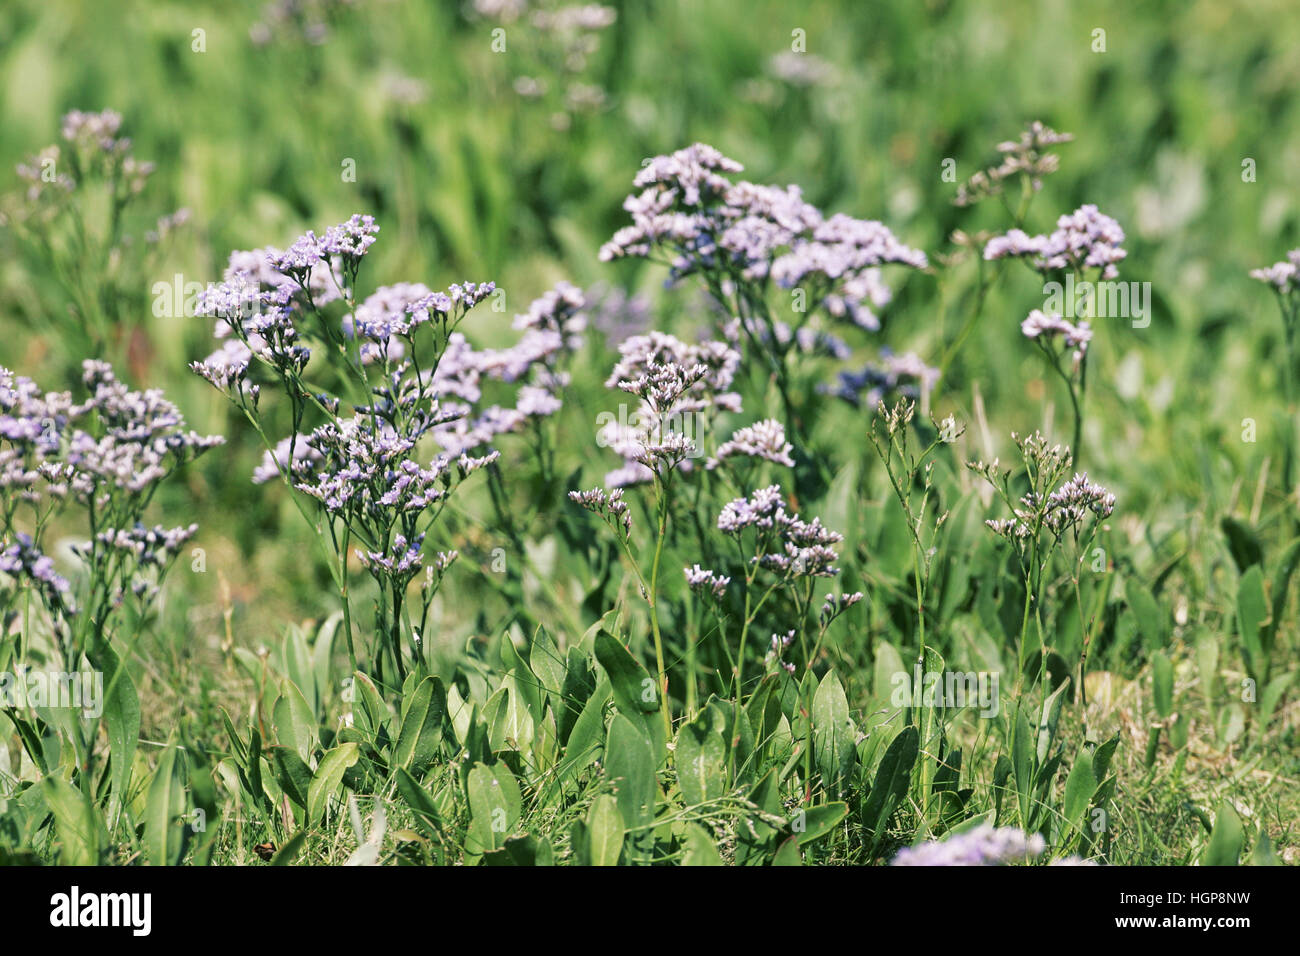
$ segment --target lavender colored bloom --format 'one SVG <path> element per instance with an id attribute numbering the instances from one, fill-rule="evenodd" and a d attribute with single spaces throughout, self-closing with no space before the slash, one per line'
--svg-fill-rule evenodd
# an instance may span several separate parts
<path id="1" fill-rule="evenodd" d="M 939 370 L 929 366 L 915 353 L 896 354 L 885 350 L 877 363 L 869 363 L 859 371 L 840 372 L 838 386 L 830 390 L 834 394 L 855 406 L 875 410 L 888 395 L 914 399 L 933 388 L 939 377 Z"/>
<path id="2" fill-rule="evenodd" d="M 424 535 L 419 533 L 410 543 L 404 535 L 398 534 L 394 536 L 390 549 L 382 552 L 368 551 L 360 555 L 361 562 L 377 580 L 390 582 L 397 587 L 403 587 L 423 569 L 423 556 L 421 551 Z"/>
<path id="3" fill-rule="evenodd" d="M 794 467 L 794 462 L 790 455 L 793 446 L 787 441 L 783 424 L 773 419 L 767 419 L 737 430 L 728 441 L 718 447 L 716 458 L 708 462 L 711 468 L 730 457 L 741 456 L 765 460 L 787 467 Z"/>
<path id="4" fill-rule="evenodd" d="M 1004 236 L 993 238 L 985 247 L 984 259 L 991 260 L 1007 257 L 1028 258 L 1033 268 L 1044 273 L 1065 269 L 1098 268 L 1102 279 L 1111 280 L 1118 276 L 1117 264 L 1128 255 L 1121 245 L 1125 240 L 1125 233 L 1116 220 L 1100 212 L 1095 205 L 1088 204 L 1058 219 L 1057 228 L 1049 235 L 1030 236 L 1019 230 L 1011 230 Z"/>
<path id="5" fill-rule="evenodd" d="M 779 484 L 756 490 L 749 498 L 738 498 L 724 505 L 717 522 L 718 529 L 737 538 L 750 529 L 757 531 L 757 552 L 752 560 L 785 578 L 802 576 L 815 577 L 829 577 L 839 573 L 833 562 L 838 558 L 833 547 L 843 541 L 843 536 L 824 527 L 818 517 L 808 521 L 786 511 Z"/>
<path id="6" fill-rule="evenodd" d="M 819 622 L 822 628 L 826 628 L 843 613 L 861 601 L 865 595 L 861 591 L 843 595 L 828 595 L 824 601 L 819 616 Z"/>
<path id="7" fill-rule="evenodd" d="M 309 444 L 309 436 L 299 435 L 280 440 L 273 451 L 264 451 L 261 464 L 254 469 L 252 478 L 253 484 L 263 484 L 280 477 L 287 472 L 295 476 L 302 475 L 309 471 L 314 464 L 323 460 L 322 455 Z M 292 463 L 289 461 L 292 452 Z"/>
<path id="8" fill-rule="evenodd" d="M 98 534 L 96 540 L 106 547 L 131 556 L 137 569 L 165 567 L 178 555 L 183 545 L 197 533 L 197 524 L 169 529 L 159 526 L 147 527 L 138 522 L 133 528 L 120 530 L 108 529 Z"/>
<path id="9" fill-rule="evenodd" d="M 1092 337 L 1091 325 L 1086 321 L 1082 321 L 1076 325 L 1056 314 L 1047 314 L 1039 310 L 1033 310 L 1021 325 L 1022 333 L 1030 339 L 1050 340 L 1058 336 L 1062 338 L 1066 347 L 1074 350 L 1074 359 L 1076 363 L 1082 361 Z"/>
<path id="10" fill-rule="evenodd" d="M 941 841 L 926 842 L 900 850 L 891 862 L 891 866 L 994 866 L 1027 861 L 1042 854 L 1046 844 L 1039 834 L 1028 835 L 1013 827 L 995 828 L 989 824 L 983 824 L 965 832 L 951 835 Z"/>
<path id="11" fill-rule="evenodd" d="M 0 551 L 0 571 L 20 581 L 25 580 L 44 593 L 51 602 L 61 601 L 70 589 L 69 582 L 55 571 L 53 560 L 39 550 L 30 536 L 22 532 L 15 534 L 15 540 Z"/>
<path id="12" fill-rule="evenodd" d="M 630 510 L 623 498 L 622 488 L 616 488 L 608 493 L 600 489 L 594 489 L 586 491 L 571 491 L 568 495 L 570 499 L 584 508 L 600 516 L 613 526 L 619 528 L 625 540 L 631 531 L 632 521 Z"/>
<path id="13" fill-rule="evenodd" d="M 725 595 L 726 589 L 732 579 L 728 576 L 722 576 L 711 570 L 705 570 L 697 564 L 692 567 L 684 568 L 684 574 L 689 586 L 698 593 L 710 593 L 714 599 L 720 599 Z"/>
<path id="14" fill-rule="evenodd" d="M 1300 248 L 1287 252 L 1287 259 L 1276 263 L 1266 268 L 1255 269 L 1250 271 L 1250 277 L 1268 283 L 1280 294 L 1288 294 L 1300 287 L 1300 281 L 1296 280 L 1300 272 Z"/>

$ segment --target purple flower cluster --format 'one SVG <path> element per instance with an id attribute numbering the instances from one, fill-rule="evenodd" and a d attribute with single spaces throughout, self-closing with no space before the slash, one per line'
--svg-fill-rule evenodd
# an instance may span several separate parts
<path id="1" fill-rule="evenodd" d="M 998 144 L 997 150 L 1003 157 L 998 165 L 978 172 L 959 188 L 954 204 L 967 207 L 984 198 L 1001 193 L 1007 180 L 1017 176 L 1025 177 L 1033 193 L 1041 190 L 1043 177 L 1059 169 L 1059 159 L 1055 154 L 1045 151 L 1054 146 L 1073 141 L 1073 135 L 1056 132 L 1039 121 L 1034 121 L 1027 126 L 1016 141 L 1008 141 Z"/>
<path id="2" fill-rule="evenodd" d="M 1016 228 L 990 240 L 985 247 L 984 258 L 989 261 L 1004 258 L 1027 258 L 1034 269 L 1044 273 L 1067 269 L 1097 268 L 1102 279 L 1111 280 L 1118 276 L 1117 264 L 1128 255 L 1121 245 L 1125 240 L 1125 233 L 1116 220 L 1100 212 L 1095 205 L 1088 204 L 1058 219 L 1056 230 L 1049 234 L 1031 236 Z"/>
<path id="3" fill-rule="evenodd" d="M 787 513 L 779 484 L 757 490 L 747 498 L 738 498 L 724 505 L 717 521 L 717 528 L 735 538 L 752 529 L 757 532 L 757 548 L 753 562 L 784 577 L 830 577 L 839 573 L 834 563 L 838 556 L 832 547 L 843 541 L 843 536 L 824 527 L 818 517 L 806 522 L 796 513 Z"/>
<path id="4" fill-rule="evenodd" d="M 701 568 L 698 563 L 691 567 L 684 568 L 684 574 L 688 584 L 694 592 L 710 594 L 715 600 L 722 598 L 731 580 L 729 576 L 720 575 L 713 571 Z"/>
<path id="5" fill-rule="evenodd" d="M 177 408 L 156 389 L 135 392 L 117 380 L 110 366 L 98 360 L 83 361 L 83 381 L 89 393 L 87 400 L 76 404 L 69 392 L 44 393 L 30 380 L 0 368 L 0 481 L 33 499 L 35 479 L 44 476 L 54 497 L 73 496 L 85 504 L 99 506 L 105 496 L 118 492 L 144 496 L 175 468 L 225 440 L 218 436 L 202 436 L 188 429 Z"/>
<path id="6" fill-rule="evenodd" d="M 619 347 L 620 357 L 606 383 L 638 398 L 638 407 L 625 421 L 607 423 L 598 435 L 598 443 L 614 450 L 625 458 L 624 466 L 606 474 L 607 487 L 622 487 L 651 480 L 656 473 L 664 475 L 678 467 L 690 467 L 687 459 L 697 454 L 696 437 L 705 430 L 709 417 L 719 412 L 741 412 L 741 396 L 730 390 L 740 363 L 740 353 L 725 342 L 708 340 L 692 345 L 664 332 L 654 331 L 625 340 Z"/>
<path id="7" fill-rule="evenodd" d="M 14 540 L 0 551 L 0 571 L 19 581 L 25 580 L 43 594 L 46 601 L 50 606 L 56 606 L 64 601 L 70 589 L 69 581 L 55 571 L 53 560 L 38 549 L 30 535 L 20 532 L 14 535 Z"/>
<path id="8" fill-rule="evenodd" d="M 1067 349 L 1074 349 L 1074 359 L 1076 363 L 1080 362 L 1085 354 L 1092 335 L 1090 324 L 1086 321 L 1081 321 L 1077 325 L 1056 314 L 1047 314 L 1040 310 L 1032 310 L 1021 325 L 1022 333 L 1028 338 L 1049 341 L 1060 335 Z"/>
<path id="9" fill-rule="evenodd" d="M 855 406 L 875 410 L 887 396 L 916 399 L 933 388 L 939 377 L 939 370 L 928 366 L 916 353 L 896 354 L 888 350 L 883 350 L 879 360 L 868 364 L 858 371 L 840 372 L 838 385 L 830 390 L 833 394 Z"/>
<path id="10" fill-rule="evenodd" d="M 1300 289 L 1300 248 L 1288 251 L 1286 260 L 1278 262 L 1266 268 L 1255 269 L 1250 271 L 1250 276 L 1255 279 L 1266 283 L 1273 287 L 1277 293 L 1285 295 Z"/>
<path id="11" fill-rule="evenodd" d="M 602 518 L 626 540 L 631 533 L 632 521 L 630 510 L 623 498 L 623 488 L 616 488 L 609 492 L 599 489 L 584 491 L 571 491 L 568 496 L 571 500 Z"/>
<path id="12" fill-rule="evenodd" d="M 768 419 L 741 428 L 732 434 L 731 438 L 718 447 L 716 455 L 707 465 L 712 469 L 722 461 L 735 456 L 764 460 L 787 467 L 794 467 L 794 462 L 790 455 L 793 446 L 786 440 L 785 429 L 781 423 L 773 419 Z"/>
<path id="13" fill-rule="evenodd" d="M 1013 509 L 1014 518 L 987 520 L 986 525 L 998 535 L 1014 542 L 1029 539 L 1038 527 L 1047 527 L 1057 538 L 1078 527 L 1090 514 L 1099 520 L 1109 517 L 1114 512 L 1116 497 L 1103 487 L 1090 481 L 1085 473 L 1077 475 L 1044 497 L 1031 491 L 1020 498 L 1019 507 Z"/>
<path id="14" fill-rule="evenodd" d="M 158 389 L 134 391 L 119 381 L 108 364 L 90 359 L 82 363 L 86 400 L 75 402 L 70 392 L 44 392 L 32 381 L 0 368 L 0 510 L 0 570 L 20 582 L 27 581 L 44 596 L 47 607 L 66 616 L 76 612 L 68 580 L 55 571 L 52 559 L 42 554 L 40 541 L 17 527 L 20 506 L 28 507 L 37 530 L 45 527 L 52 515 L 77 505 L 95 520 L 86 520 L 93 538 L 75 549 L 85 562 L 91 582 L 90 601 L 109 601 L 108 609 L 96 605 L 91 611 L 102 621 L 118 605 L 127 586 L 138 596 L 157 589 L 135 575 L 148 570 L 160 578 L 183 544 L 195 534 L 196 526 L 171 529 L 144 526 L 140 519 L 158 484 L 179 467 L 223 441 L 219 436 L 202 436 L 188 429 L 179 411 Z"/>
<path id="15" fill-rule="evenodd" d="M 803 199 L 798 186 L 778 187 L 731 180 L 726 174 L 742 171 L 742 166 L 704 143 L 649 159 L 633 181 L 639 191 L 623 202 L 634 223 L 619 230 L 599 251 L 602 262 L 625 257 L 648 257 L 658 248 L 669 254 L 673 280 L 699 272 L 718 285 L 736 280 L 758 283 L 770 279 L 783 288 L 808 287 L 811 301 L 821 305 L 829 315 L 871 330 L 880 327 L 875 311 L 889 301 L 890 292 L 881 279 L 878 266 L 895 263 L 923 269 L 928 263 L 924 253 L 901 244 L 885 225 L 840 214 L 829 217 Z"/>
<path id="16" fill-rule="evenodd" d="M 941 841 L 930 841 L 899 850 L 890 866 L 992 866 L 1027 862 L 1045 851 L 1045 842 L 1039 834 L 1027 834 L 1014 827 L 995 828 L 990 824 L 983 824 L 970 830 L 952 835 Z"/>

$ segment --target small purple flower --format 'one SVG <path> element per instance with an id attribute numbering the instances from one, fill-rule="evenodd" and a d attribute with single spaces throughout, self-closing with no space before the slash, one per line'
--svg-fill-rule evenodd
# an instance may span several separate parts
<path id="1" fill-rule="evenodd" d="M 891 862 L 890 866 L 990 866 L 1027 862 L 1043 853 L 1046 844 L 1039 834 L 1028 835 L 1013 827 L 995 828 L 989 824 L 982 824 L 965 832 L 951 835 L 941 841 L 926 842 L 900 850 Z"/>

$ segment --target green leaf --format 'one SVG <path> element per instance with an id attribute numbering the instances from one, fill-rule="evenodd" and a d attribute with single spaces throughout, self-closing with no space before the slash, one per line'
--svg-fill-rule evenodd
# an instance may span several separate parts
<path id="1" fill-rule="evenodd" d="M 605 708 L 611 697 L 611 692 L 607 683 L 603 682 L 586 702 L 569 735 L 565 751 L 564 772 L 573 778 L 598 758 L 602 753 L 605 730 Z"/>
<path id="2" fill-rule="evenodd" d="M 1224 801 L 1215 820 L 1209 843 L 1202 858 L 1202 866 L 1238 866 L 1244 842 L 1244 831 L 1239 817 L 1229 802 Z"/>
<path id="3" fill-rule="evenodd" d="M 797 811 L 791 826 L 800 845 L 806 845 L 830 833 L 844 820 L 850 810 L 845 802 L 829 802 Z"/>
<path id="4" fill-rule="evenodd" d="M 1248 567 L 1259 565 L 1262 561 L 1263 549 L 1258 536 L 1255 531 L 1236 519 L 1226 515 L 1221 521 L 1221 527 L 1227 537 L 1230 552 L 1239 570 L 1244 573 Z"/>
<path id="5" fill-rule="evenodd" d="M 286 796 L 306 813 L 308 807 L 308 796 L 312 779 L 312 770 L 293 749 L 285 747 L 274 747 L 269 754 L 275 769 L 276 781 Z"/>
<path id="6" fill-rule="evenodd" d="M 145 823 L 145 847 L 148 860 L 155 865 L 177 865 L 184 855 L 188 832 L 185 816 L 186 806 L 186 779 L 181 749 L 170 742 L 162 751 L 147 793 Z"/>
<path id="7" fill-rule="evenodd" d="M 717 849 L 716 841 L 703 827 L 696 823 L 687 823 L 682 838 L 684 853 L 681 866 L 723 866 L 724 863 Z"/>
<path id="8" fill-rule="evenodd" d="M 1157 651 L 1152 656 L 1153 694 L 1154 704 L 1157 714 L 1162 718 L 1168 718 L 1173 710 L 1174 680 L 1174 669 L 1171 659 L 1162 651 Z"/>
<path id="9" fill-rule="evenodd" d="M 105 672 L 106 689 L 105 694 L 104 717 L 112 763 L 112 775 L 113 787 L 120 800 L 125 801 L 129 792 L 134 755 L 138 745 L 141 721 L 141 710 L 138 696 L 130 675 L 112 650 L 105 645 L 99 656 Z"/>
<path id="10" fill-rule="evenodd" d="M 65 865 L 93 866 L 98 864 L 100 851 L 107 841 L 107 834 L 98 810 L 87 796 L 58 776 L 47 776 L 40 783 L 41 793 L 55 820 L 56 833 L 60 844 L 58 861 Z"/>
<path id="11" fill-rule="evenodd" d="M 318 741 L 318 727 L 315 715 L 299 688 L 292 681 L 284 680 L 281 684 L 281 693 L 274 706 L 273 717 L 277 743 L 295 749 L 304 762 L 310 762 Z"/>
<path id="12" fill-rule="evenodd" d="M 1268 623 L 1269 611 L 1264 591 L 1262 571 L 1258 565 L 1253 565 L 1243 575 L 1238 586 L 1237 601 L 1237 613 L 1238 629 L 1244 648 L 1247 665 L 1253 677 L 1261 684 L 1268 680 L 1269 656 L 1261 630 Z"/>
<path id="13" fill-rule="evenodd" d="M 847 699 L 842 685 L 833 671 L 828 671 L 822 679 L 814 696 L 812 708 L 812 720 L 814 755 L 827 790 L 833 796 L 841 796 L 846 789 L 856 756 L 854 740 L 855 729 L 849 716 Z"/>
<path id="14" fill-rule="evenodd" d="M 398 768 L 394 777 L 397 790 L 416 817 L 416 825 L 429 837 L 436 838 L 440 835 L 441 823 L 435 804 L 430 796 L 404 768 Z"/>
<path id="15" fill-rule="evenodd" d="M 447 707 L 446 697 L 441 680 L 434 675 L 423 679 L 417 687 L 404 714 L 393 760 L 395 765 L 408 769 L 415 775 L 420 775 L 435 761 L 442 739 L 444 719 Z"/>
<path id="16" fill-rule="evenodd" d="M 1249 858 L 1249 864 L 1256 866 L 1282 866 L 1282 862 L 1273 847 L 1267 832 L 1261 832 L 1258 840 Z"/>
<path id="17" fill-rule="evenodd" d="M 597 658 L 609 677 L 616 704 L 621 712 L 628 715 L 639 713 L 653 715 L 659 708 L 658 690 L 652 677 L 630 653 L 619 640 L 603 628 L 595 637 L 595 652 Z"/>
<path id="18" fill-rule="evenodd" d="M 1097 787 L 1097 782 L 1094 775 L 1091 753 L 1085 749 L 1081 749 L 1066 780 L 1064 798 L 1064 813 L 1067 826 L 1078 827 L 1084 818 Z"/>
<path id="19" fill-rule="evenodd" d="M 314 827 L 322 820 L 329 798 L 337 789 L 342 781 L 345 771 L 356 763 L 360 757 L 359 746 L 355 743 L 345 743 L 326 752 L 309 784 L 307 805 L 309 826 Z"/>
<path id="20" fill-rule="evenodd" d="M 548 867 L 554 865 L 553 850 L 548 841 L 536 835 L 522 834 L 507 838 L 502 849 L 491 851 L 483 856 L 486 865 L 496 866 Z"/>
<path id="21" fill-rule="evenodd" d="M 601 794 L 595 798 L 587 814 L 586 825 L 590 866 L 617 866 L 624 840 L 624 822 L 616 798 L 609 794 Z"/>
<path id="22" fill-rule="evenodd" d="M 873 847 L 882 839 L 890 817 L 896 807 L 906 796 L 909 787 L 911 773 L 919 752 L 919 732 L 915 726 L 909 724 L 891 742 L 882 759 L 869 793 L 864 803 L 862 817 L 864 826 L 871 832 Z"/>
<path id="23" fill-rule="evenodd" d="M 1135 616 L 1146 647 L 1153 650 L 1164 646 L 1166 637 L 1166 619 L 1158 603 L 1150 591 L 1135 578 L 1128 578 L 1125 584 L 1125 594 L 1127 601 Z"/>
<path id="24" fill-rule="evenodd" d="M 656 762 L 651 741 L 636 725 L 623 714 L 617 714 L 610 723 L 605 753 L 605 774 L 612 784 L 625 825 L 632 828 L 646 828 L 653 822 L 656 803 Z"/>
<path id="25" fill-rule="evenodd" d="M 304 830 L 292 835 L 276 852 L 268 865 L 275 867 L 288 866 L 294 861 L 306 844 L 307 834 Z"/>
<path id="26" fill-rule="evenodd" d="M 353 711 L 354 725 L 378 746 L 382 746 L 386 733 L 386 725 L 391 715 L 373 682 L 368 676 L 358 671 L 353 674 L 349 691 L 353 701 Z"/>
<path id="27" fill-rule="evenodd" d="M 489 765 L 478 763 L 470 770 L 467 783 L 467 793 L 471 814 L 471 822 L 467 838 L 467 849 L 472 853 L 483 853 L 503 847 L 507 838 L 518 821 L 522 805 L 517 781 L 506 766 L 500 763 Z"/>
<path id="28" fill-rule="evenodd" d="M 1031 747 L 1031 731 L 1022 705 L 1017 704 L 1012 735 L 1012 766 L 1019 800 L 1021 827 L 1027 830 L 1032 828 L 1030 812 L 1034 765 L 1033 751 Z"/>
<path id="29" fill-rule="evenodd" d="M 802 866 L 802 859 L 799 849 L 799 844 L 796 836 L 791 836 L 781 843 L 772 861 L 772 866 Z"/>
<path id="30" fill-rule="evenodd" d="M 1036 748 L 1037 762 L 1040 764 L 1047 760 L 1052 745 L 1055 739 L 1065 690 L 1070 684 L 1068 677 L 1045 699 L 1040 716 Z"/>
<path id="31" fill-rule="evenodd" d="M 705 707 L 693 721 L 681 724 L 676 740 L 675 761 L 682 798 L 687 807 L 696 806 L 722 796 L 726 789 L 726 745 L 723 735 L 726 726 L 719 726 L 724 720 L 716 709 Z"/>

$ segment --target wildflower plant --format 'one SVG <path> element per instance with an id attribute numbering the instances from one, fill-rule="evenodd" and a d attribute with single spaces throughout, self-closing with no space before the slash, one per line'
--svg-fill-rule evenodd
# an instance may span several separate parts
<path id="1" fill-rule="evenodd" d="M 942 425 L 933 421 L 933 437 L 919 448 L 913 436 L 916 402 L 903 397 L 890 408 L 880 401 L 877 415 L 872 421 L 868 437 L 884 469 L 895 499 L 904 516 L 911 544 L 916 621 L 917 669 L 922 676 L 934 666 L 927 644 L 926 619 L 929 610 L 929 592 L 934 558 L 941 544 L 940 533 L 949 517 L 948 510 L 942 510 L 934 479 L 934 454 L 944 445 L 957 440 L 965 431 L 950 420 Z M 922 708 L 913 713 L 921 739 L 928 740 L 931 732 L 932 709 Z M 928 806 L 930 761 L 922 764 L 920 790 L 922 806 Z"/>
<path id="2" fill-rule="evenodd" d="M 1285 350 L 1282 362 L 1282 376 L 1286 413 L 1284 460 L 1282 477 L 1284 492 L 1289 496 L 1293 493 L 1296 452 L 1297 368 L 1300 363 L 1300 261 L 1300 248 L 1289 252 L 1286 259 L 1268 267 L 1251 270 L 1250 277 L 1269 285 L 1276 297 L 1282 319 Z"/>
<path id="3" fill-rule="evenodd" d="M 1026 436 L 1013 436 L 1023 462 L 1024 480 L 1029 488 L 1018 496 L 1012 487 L 1012 470 L 1000 468 L 996 458 L 992 463 L 972 462 L 967 465 L 988 482 L 1012 514 L 1009 518 L 991 519 L 986 522 L 991 531 L 1009 543 L 1017 559 L 1025 589 L 1019 648 L 1022 673 L 1037 677 L 1047 652 L 1042 603 L 1054 556 L 1060 552 L 1068 559 L 1079 615 L 1083 615 L 1084 602 L 1081 589 L 1082 567 L 1105 520 L 1114 512 L 1115 496 L 1089 479 L 1086 473 L 1070 476 L 1074 460 L 1068 448 L 1051 444 L 1038 432 Z M 1080 662 L 1080 681 L 1086 661 L 1087 646 L 1097 622 L 1096 614 L 1091 622 L 1081 621 L 1081 633 L 1086 635 Z"/>
<path id="4" fill-rule="evenodd" d="M 1073 139 L 1036 121 L 1028 125 L 1017 140 L 998 144 L 1004 160 L 997 166 L 978 173 L 958 189 L 955 204 L 967 207 L 995 195 L 1002 201 L 1010 219 L 1010 227 L 1003 234 L 970 236 L 958 231 L 953 237 L 960 246 L 984 246 L 978 259 L 979 277 L 974 309 L 943 357 L 937 377 L 943 377 L 980 316 L 987 294 L 1001 272 L 988 276 L 985 264 L 1013 260 L 1022 262 L 1045 283 L 1060 280 L 1068 274 L 1079 283 L 1116 279 L 1119 263 L 1126 258 L 1124 231 L 1118 222 L 1090 203 L 1059 217 L 1052 233 L 1030 235 L 1024 228 L 1033 198 L 1042 187 L 1043 177 L 1058 170 L 1060 161 L 1052 149 Z M 1049 310 L 1033 310 L 1021 324 L 1021 333 L 1039 347 L 1049 368 L 1064 384 L 1071 404 L 1074 454 L 1080 455 L 1087 383 L 1088 346 L 1093 334 L 1089 320 L 1095 299 L 1089 299 L 1082 305 L 1087 314 L 1066 316 Z M 1019 179 L 1021 196 L 1014 209 L 1008 202 L 1006 184 Z"/>
<path id="5" fill-rule="evenodd" d="M 97 751 L 99 713 L 90 720 L 62 720 L 58 709 L 26 716 L 7 708 L 33 764 L 45 771 L 54 769 L 41 741 L 48 732 L 55 731 L 76 756 L 72 780 L 90 805 L 112 792 L 116 809 L 110 825 L 115 827 L 131 794 L 133 758 L 139 732 L 140 706 L 125 662 L 135 651 L 146 621 L 158 604 L 164 579 L 197 530 L 197 524 L 169 527 L 151 523 L 149 512 L 159 487 L 179 470 L 224 440 L 190 431 L 177 408 L 158 390 L 134 391 L 119 381 L 106 362 L 87 360 L 82 365 L 83 398 L 68 391 L 44 391 L 32 380 L 0 368 L 0 623 L 0 671 L 7 673 L 35 666 L 77 675 L 87 665 L 105 678 L 102 715 L 107 725 L 110 761 Z M 67 562 L 53 545 L 65 533 L 73 538 Z"/>
<path id="6" fill-rule="evenodd" d="M 89 354 L 100 358 L 124 347 L 123 333 L 133 331 L 148 310 L 142 290 L 150 288 L 146 278 L 173 233 L 187 223 L 190 213 L 185 208 L 143 223 L 138 210 L 156 164 L 135 157 L 131 139 L 122 134 L 122 116 L 111 109 L 96 113 L 74 110 L 62 117 L 60 142 L 46 147 L 16 168 L 23 188 L 6 197 L 0 212 L 0 225 L 8 225 L 20 241 L 18 250 L 30 259 L 31 267 L 55 274 L 70 306 L 60 304 L 44 309 L 33 321 L 48 323 L 56 341 L 74 357 Z"/>
<path id="7" fill-rule="evenodd" d="M 495 291 L 495 284 L 467 282 L 437 293 L 418 283 L 382 287 L 360 302 L 353 293 L 363 260 L 380 230 L 372 217 L 356 215 L 319 235 L 309 231 L 287 248 L 233 254 L 222 281 L 201 295 L 201 312 L 214 318 L 219 350 L 190 367 L 232 401 L 262 438 L 268 451 L 254 481 L 278 474 L 331 557 L 331 573 L 341 601 L 351 667 L 357 666 L 348 557 L 353 549 L 375 588 L 373 644 L 369 657 L 381 684 L 385 673 L 399 687 L 412 666 L 421 667 L 428 613 L 456 549 L 429 554 L 428 540 L 455 490 L 473 473 L 490 467 L 500 455 L 491 442 L 557 410 L 564 380 L 556 366 L 559 354 L 571 347 L 575 330 L 557 310 L 563 294 L 544 300 L 519 322 L 526 332 L 509 351 L 475 350 L 458 330 L 466 315 Z M 517 407 L 482 406 L 484 380 L 518 383 L 537 376 L 517 391 Z M 272 412 L 262 394 L 271 385 L 287 411 L 287 438 L 272 438 Z M 333 382 L 333 391 L 316 382 Z"/>
<path id="8" fill-rule="evenodd" d="M 633 181 L 638 190 L 623 202 L 633 224 L 620 229 L 600 250 L 600 259 L 649 258 L 667 265 L 672 283 L 694 276 L 729 318 L 732 337 L 768 372 L 781 397 L 785 424 L 790 428 L 798 459 L 806 443 L 804 422 L 792 398 L 791 377 L 795 356 L 828 324 L 868 331 L 880 329 L 879 311 L 893 296 L 882 275 L 889 264 L 924 270 L 929 265 L 924 253 L 902 244 L 884 224 L 839 214 L 828 216 L 804 199 L 798 186 L 775 187 L 729 178 L 744 167 L 707 144 L 697 143 L 674 153 L 649 159 Z M 790 324 L 779 319 L 773 305 L 773 289 L 789 290 L 799 301 Z"/>

